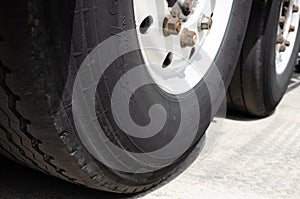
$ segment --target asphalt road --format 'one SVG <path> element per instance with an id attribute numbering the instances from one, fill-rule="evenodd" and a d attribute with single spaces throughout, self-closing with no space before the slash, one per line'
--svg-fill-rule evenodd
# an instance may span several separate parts
<path id="1" fill-rule="evenodd" d="M 200 146 L 196 149 L 183 167 L 173 176 L 159 186 L 145 193 L 133 196 L 135 198 L 249 198 L 300 198 L 300 74 L 295 74 L 291 81 L 287 94 L 274 114 L 268 118 L 258 119 L 234 115 L 229 115 L 222 124 L 221 133 L 215 145 L 209 153 L 202 154 Z M 61 198 L 66 199 L 70 198 L 74 199 L 85 198 L 118 198 L 120 195 L 106 193 L 74 185 L 43 174 L 27 168 L 0 157 L 0 198 L 20 198 L 24 199 L 29 198 Z"/>

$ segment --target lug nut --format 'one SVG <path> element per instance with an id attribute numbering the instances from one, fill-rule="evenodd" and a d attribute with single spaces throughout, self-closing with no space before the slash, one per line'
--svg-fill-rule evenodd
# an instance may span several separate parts
<path id="1" fill-rule="evenodd" d="M 279 35 L 277 38 L 277 42 L 275 43 L 279 44 L 282 44 L 284 42 L 284 38 L 283 35 Z"/>
<path id="2" fill-rule="evenodd" d="M 183 13 L 182 9 L 179 3 L 177 2 L 172 8 L 171 12 L 170 12 L 173 17 L 176 17 L 181 21 L 185 22 L 187 20 L 187 16 Z"/>
<path id="3" fill-rule="evenodd" d="M 286 22 L 286 17 L 282 16 L 280 16 L 279 20 L 279 24 L 280 26 L 284 26 L 285 20 Z"/>
<path id="4" fill-rule="evenodd" d="M 163 26 L 163 32 L 164 36 L 174 35 L 178 35 L 181 29 L 181 21 L 177 18 L 179 17 L 175 17 L 170 15 L 164 19 Z"/>
<path id="5" fill-rule="evenodd" d="M 193 0 L 179 0 L 178 2 L 181 8 L 183 13 L 186 15 L 188 15 L 191 11 L 193 7 Z"/>
<path id="6" fill-rule="evenodd" d="M 186 28 L 184 28 L 181 34 L 180 41 L 181 47 L 194 46 L 196 42 L 197 38 L 197 36 L 195 32 L 194 31 L 190 31 Z"/>
<path id="7" fill-rule="evenodd" d="M 289 32 L 294 32 L 295 30 L 295 26 L 292 26 L 292 24 L 289 28 Z"/>
<path id="8" fill-rule="evenodd" d="M 284 43 L 286 47 L 289 47 L 290 46 L 290 42 L 287 40 L 286 39 Z"/>
<path id="9" fill-rule="evenodd" d="M 285 52 L 286 48 L 287 47 L 283 44 L 282 44 L 279 49 L 279 52 Z"/>
<path id="10" fill-rule="evenodd" d="M 211 17 L 203 16 L 198 25 L 198 30 L 199 32 L 203 30 L 207 30 L 211 29 L 213 22 L 212 18 Z"/>
<path id="11" fill-rule="evenodd" d="M 293 12 L 296 13 L 299 11 L 299 6 L 295 5 L 293 5 Z"/>

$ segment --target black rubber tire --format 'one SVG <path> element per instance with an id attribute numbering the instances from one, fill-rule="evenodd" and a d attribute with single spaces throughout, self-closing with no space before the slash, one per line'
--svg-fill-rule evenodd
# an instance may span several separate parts
<path id="1" fill-rule="evenodd" d="M 298 72 L 299 74 L 300 70 L 300 66 L 299 53 L 298 54 L 297 65 L 295 66 L 296 72 Z"/>
<path id="2" fill-rule="evenodd" d="M 275 50 L 277 35 L 278 20 L 279 18 L 281 1 L 267 0 L 269 1 L 258 0 L 254 0 L 253 3 L 247 32 L 240 57 L 240 60 L 237 67 L 229 89 L 227 98 L 229 110 L 243 113 L 255 116 L 264 117 L 272 114 L 281 100 L 285 93 L 295 65 L 300 42 L 300 35 L 298 34 L 293 51 L 292 55 L 285 71 L 280 75 L 276 74 L 275 67 Z"/>
<path id="3" fill-rule="evenodd" d="M 0 11 L 0 36 L 3 40 L 0 44 L 0 152 L 17 161 L 44 172 L 69 181 L 96 189 L 121 193 L 136 193 L 155 186 L 173 172 L 180 163 L 186 158 L 205 131 L 210 122 L 210 107 L 209 94 L 204 82 L 200 82 L 194 89 L 199 98 L 200 109 L 204 119 L 199 122 L 200 127 L 194 143 L 186 153 L 172 165 L 155 172 L 143 174 L 134 174 L 124 173 L 108 168 L 94 158 L 83 145 L 78 136 L 73 123 L 71 98 L 74 81 L 79 67 L 89 52 L 102 41 L 109 37 L 126 29 L 134 28 L 134 21 L 132 0 L 108 1 L 97 0 L 93 1 L 78 0 L 74 2 L 54 0 L 49 1 L 29 0 L 31 1 L 13 0 L 1 4 Z M 237 60 L 236 56 L 240 51 L 250 13 L 251 1 L 247 0 L 235 0 L 228 28 L 217 57 L 215 61 L 226 86 L 228 86 L 234 71 Z M 99 121 L 102 125 L 115 128 L 114 123 L 109 110 L 102 110 L 101 107 L 110 107 L 109 94 L 120 76 L 132 67 L 143 63 L 140 52 L 132 52 L 119 59 L 105 72 L 109 78 L 102 79 L 98 87 L 97 100 L 99 111 L 99 115 L 105 117 L 107 121 Z M 169 98 L 162 91 L 158 92 L 154 84 L 141 89 L 145 92 L 137 92 L 135 96 L 135 108 L 143 113 L 149 111 L 142 107 L 148 107 L 154 103 L 169 104 L 173 106 Z M 117 136 L 115 131 L 107 131 L 107 137 L 131 151 L 138 150 L 128 142 L 128 136 L 122 134 Z M 153 150 L 169 141 L 158 137 L 149 142 L 137 140 L 135 144 L 139 145 L 144 150 Z M 133 111 L 133 118 L 139 123 L 144 124 L 148 122 L 149 117 L 137 115 Z M 167 133 L 174 134 L 174 126 L 170 125 Z M 171 110 L 176 115 L 178 111 L 175 103 Z M 149 78 L 145 72 L 140 78 Z M 178 120 L 169 122 L 174 125 Z"/>

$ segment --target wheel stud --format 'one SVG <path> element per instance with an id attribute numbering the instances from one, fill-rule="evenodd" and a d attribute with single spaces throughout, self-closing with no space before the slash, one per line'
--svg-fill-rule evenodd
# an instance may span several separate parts
<path id="1" fill-rule="evenodd" d="M 184 28 L 181 34 L 180 41 L 181 47 L 194 46 L 196 42 L 197 38 L 197 36 L 195 32 L 194 31 L 190 31 L 186 28 Z"/>
<path id="2" fill-rule="evenodd" d="M 213 22 L 212 17 L 203 16 L 198 25 L 198 30 L 199 32 L 203 30 L 207 30 L 211 29 Z"/>
<path id="3" fill-rule="evenodd" d="M 178 35 L 181 30 L 181 21 L 177 18 L 179 17 L 175 17 L 170 15 L 164 19 L 163 26 L 163 32 L 164 36 L 177 35 Z"/>
<path id="4" fill-rule="evenodd" d="M 286 48 L 287 47 L 283 44 L 282 44 L 279 49 L 279 52 L 285 52 Z"/>
<path id="5" fill-rule="evenodd" d="M 284 43 L 286 47 L 289 47 L 290 46 L 290 42 L 287 40 L 285 40 Z"/>
<path id="6" fill-rule="evenodd" d="M 299 11 L 299 6 L 295 5 L 293 5 L 293 12 L 296 13 Z"/>
<path id="7" fill-rule="evenodd" d="M 295 30 L 295 26 L 292 26 L 292 24 L 289 28 L 289 32 L 294 32 Z"/>
<path id="8" fill-rule="evenodd" d="M 275 43 L 279 44 L 282 44 L 284 42 L 284 38 L 283 35 L 279 35 L 277 38 L 277 42 Z"/>

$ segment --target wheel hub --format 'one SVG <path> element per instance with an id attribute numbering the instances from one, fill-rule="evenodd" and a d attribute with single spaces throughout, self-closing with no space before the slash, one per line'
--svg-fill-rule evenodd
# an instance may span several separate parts
<path id="1" fill-rule="evenodd" d="M 141 30 L 147 30 L 137 32 L 142 54 L 147 68 L 151 76 L 160 88 L 169 93 L 174 94 L 182 94 L 187 92 L 199 83 L 212 64 L 220 47 L 229 21 L 233 0 L 225 0 L 221 1 L 213 0 L 169 0 L 165 1 L 151 0 L 144 1 L 138 0 L 133 0 L 136 25 Z M 193 64 L 193 60 L 202 60 L 195 67 Z M 152 18 L 151 23 L 143 23 L 148 18 Z M 144 49 L 143 46 L 152 46 L 153 48 Z M 183 86 L 188 83 L 189 87 Z"/>

